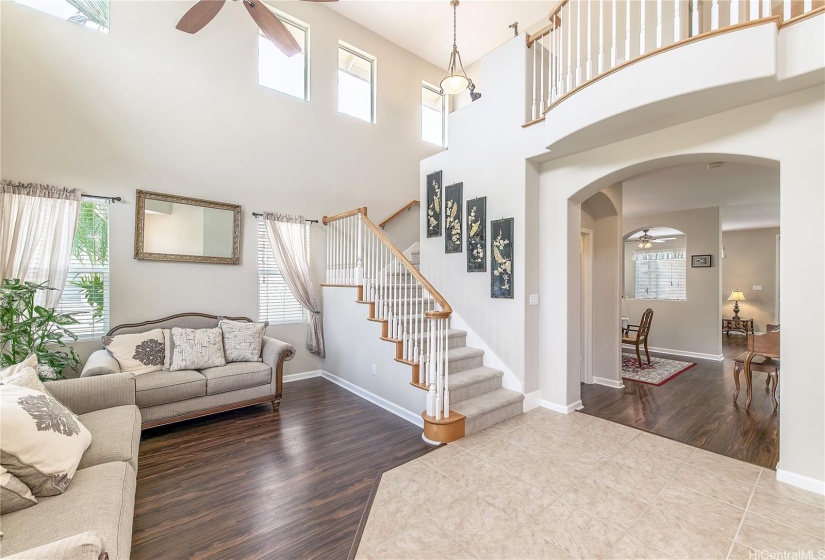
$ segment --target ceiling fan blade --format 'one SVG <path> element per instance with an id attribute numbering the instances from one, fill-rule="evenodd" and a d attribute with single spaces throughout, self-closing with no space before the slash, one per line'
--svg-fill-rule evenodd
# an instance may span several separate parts
<path id="1" fill-rule="evenodd" d="M 260 0 L 255 0 L 254 3 L 244 0 L 243 3 L 250 15 L 267 38 L 275 44 L 286 56 L 291 57 L 301 52 L 301 47 L 292 35 L 280 20 L 268 8 L 264 6 Z"/>
<path id="2" fill-rule="evenodd" d="M 191 8 L 185 13 L 176 26 L 177 29 L 188 33 L 193 34 L 199 31 L 213 19 L 224 5 L 225 0 L 200 0 Z"/>

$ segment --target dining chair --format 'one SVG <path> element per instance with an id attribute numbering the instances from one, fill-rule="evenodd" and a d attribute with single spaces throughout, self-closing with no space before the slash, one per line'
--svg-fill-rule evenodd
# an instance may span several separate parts
<path id="1" fill-rule="evenodd" d="M 642 363 L 640 351 L 640 346 L 643 345 L 648 365 L 651 361 L 648 346 L 648 338 L 654 312 L 651 308 L 647 308 L 643 314 L 639 325 L 628 325 L 622 332 L 622 344 L 626 344 L 635 346 L 636 353 L 639 366 L 641 367 Z M 634 332 L 636 336 L 632 336 Z"/>
<path id="2" fill-rule="evenodd" d="M 780 344 L 780 331 L 772 331 L 760 335 L 748 334 L 748 352 L 744 362 L 744 367 L 748 396 L 746 404 L 746 410 L 750 406 L 752 399 L 752 371 L 756 365 L 764 367 L 766 361 L 759 358 L 765 358 L 775 363 L 775 367 L 769 368 L 767 372 L 771 383 L 771 395 L 774 405 L 774 410 L 778 410 L 778 402 L 776 396 L 779 372 Z"/>

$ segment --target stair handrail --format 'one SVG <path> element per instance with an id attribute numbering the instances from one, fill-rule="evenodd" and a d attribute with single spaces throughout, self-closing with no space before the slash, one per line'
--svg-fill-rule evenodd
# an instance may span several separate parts
<path id="1" fill-rule="evenodd" d="M 382 222 L 378 224 L 381 229 L 384 229 L 386 225 L 402 214 L 404 212 L 410 210 L 413 206 L 420 205 L 420 200 L 412 200 L 398 210 L 389 217 Z"/>

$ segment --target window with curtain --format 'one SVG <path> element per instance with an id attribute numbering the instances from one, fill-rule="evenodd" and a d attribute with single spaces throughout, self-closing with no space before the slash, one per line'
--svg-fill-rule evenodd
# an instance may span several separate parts
<path id="1" fill-rule="evenodd" d="M 426 82 L 422 82 L 422 111 L 421 118 L 422 140 L 441 146 L 446 146 L 446 126 L 445 95 L 441 93 L 440 88 Z"/>
<path id="2" fill-rule="evenodd" d="M 109 27 L 109 0 L 14 0 L 15 2 L 74 23 L 108 33 Z"/>
<path id="3" fill-rule="evenodd" d="M 339 42 L 338 57 L 338 104 L 339 112 L 370 122 L 375 123 L 375 68 L 376 58 L 342 42 Z"/>
<path id="4" fill-rule="evenodd" d="M 279 270 L 270 246 L 265 224 L 263 220 L 258 220 L 257 230 L 258 234 L 258 277 L 259 321 L 267 321 L 271 324 L 304 323 L 308 320 L 307 312 L 291 293 Z M 306 254 L 308 259 L 310 252 L 310 237 L 309 224 L 306 224 Z"/>
<path id="5" fill-rule="evenodd" d="M 258 64 L 260 85 L 303 100 L 309 100 L 309 25 L 278 12 L 276 14 L 301 47 L 301 52 L 289 58 L 269 40 L 263 34 L 259 34 L 258 42 L 259 56 Z"/>
<path id="6" fill-rule="evenodd" d="M 57 308 L 61 313 L 72 313 L 80 324 L 69 327 L 80 339 L 90 339 L 105 335 L 109 329 L 109 205 L 105 203 L 84 202 L 81 204 L 65 288 Z"/>
<path id="7" fill-rule="evenodd" d="M 686 261 L 684 248 L 675 250 L 649 251 L 634 251 L 633 256 L 635 263 L 635 298 L 640 299 L 663 300 L 686 300 Z"/>

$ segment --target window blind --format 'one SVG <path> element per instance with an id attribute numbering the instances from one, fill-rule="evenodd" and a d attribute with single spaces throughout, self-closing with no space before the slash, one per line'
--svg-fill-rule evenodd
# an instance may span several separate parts
<path id="1" fill-rule="evenodd" d="M 281 275 L 270 247 L 265 225 L 263 220 L 258 220 L 258 285 L 259 307 L 259 320 L 275 324 L 295 323 L 308 321 L 308 313 L 295 298 Z M 309 224 L 306 224 L 306 255 L 309 260 L 310 248 L 310 235 Z"/>
<path id="2" fill-rule="evenodd" d="M 84 202 L 81 205 L 66 284 L 57 310 L 62 313 L 71 313 L 79 323 L 68 327 L 81 339 L 97 338 L 107 333 L 109 328 L 109 294 L 110 290 L 108 241 L 109 237 L 109 207 L 107 203 Z"/>
<path id="3" fill-rule="evenodd" d="M 635 260 L 635 267 L 636 272 L 635 281 L 635 297 L 639 299 L 674 300 L 686 300 L 686 260 L 682 257 L 673 259 Z"/>

